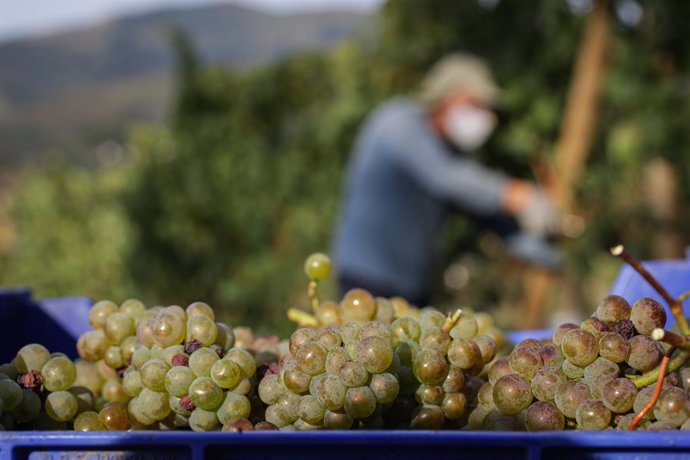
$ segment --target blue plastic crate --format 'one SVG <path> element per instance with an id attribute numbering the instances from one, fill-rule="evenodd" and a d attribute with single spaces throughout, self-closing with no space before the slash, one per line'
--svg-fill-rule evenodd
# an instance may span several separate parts
<path id="1" fill-rule="evenodd" d="M 665 260 L 643 261 L 644 266 L 675 299 L 684 293 L 690 291 L 690 247 L 686 253 L 686 259 L 674 260 Z M 650 284 L 630 266 L 624 265 L 619 272 L 610 292 L 626 298 L 631 304 L 642 297 L 650 297 L 658 300 L 667 309 L 667 328 L 673 327 L 675 320 L 664 300 Z M 687 299 L 682 305 L 687 316 L 690 312 L 690 299 Z"/>
<path id="2" fill-rule="evenodd" d="M 0 290 L 0 363 L 9 361 L 13 359 L 18 349 L 25 344 L 36 342 L 43 344 L 52 352 L 62 352 L 73 358 L 76 357 L 75 341 L 78 336 L 89 328 L 87 313 L 92 301 L 85 297 L 79 297 L 55 299 L 48 299 L 38 302 L 33 299 L 30 290 L 25 288 Z"/>
<path id="3" fill-rule="evenodd" d="M 584 432 L 516 433 L 449 431 L 324 431 L 320 432 L 252 432 L 236 433 L 220 432 L 204 433 L 182 432 L 116 432 L 86 433 L 52 432 L 24 432 L 0 433 L 0 460 L 55 460 L 110 459 L 114 460 L 147 459 L 155 460 L 214 459 L 302 459 L 352 460 L 357 459 L 415 459 L 448 460 L 452 459 L 565 460 L 630 460 L 670 460 L 690 458 L 690 436 L 683 432 Z"/>

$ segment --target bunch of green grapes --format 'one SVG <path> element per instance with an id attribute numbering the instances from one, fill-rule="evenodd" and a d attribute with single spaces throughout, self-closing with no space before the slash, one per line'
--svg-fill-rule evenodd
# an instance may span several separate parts
<path id="1" fill-rule="evenodd" d="M 29 429 L 42 429 L 47 430 L 70 429 L 75 418 L 83 412 L 96 410 L 98 402 L 89 389 L 77 384 L 77 367 L 68 357 L 61 353 L 52 353 L 40 344 L 32 343 L 21 348 L 12 362 L 0 365 L 0 423 L 4 429 L 22 430 Z"/>
<path id="2" fill-rule="evenodd" d="M 333 326 L 320 329 L 302 328 L 295 331 L 289 341 L 290 352 L 281 359 L 280 365 L 266 373 L 259 383 L 258 390 L 259 397 L 267 406 L 265 410 L 265 420 L 284 430 L 347 429 L 358 427 L 383 428 L 383 416 L 398 395 L 399 385 L 397 374 L 399 367 L 399 360 L 392 347 L 390 327 L 378 320 L 361 324 L 350 322 L 341 327 Z"/>
<path id="3" fill-rule="evenodd" d="M 499 347 L 494 338 L 487 334 L 479 334 L 478 320 L 472 315 L 459 312 L 448 318 L 433 308 L 424 308 L 417 320 L 407 317 L 397 318 L 391 326 L 392 342 L 400 361 L 400 398 L 395 402 L 391 420 L 396 428 L 410 427 L 416 429 L 460 428 L 466 424 L 468 414 L 481 384 L 485 366 L 494 360 Z"/>
<path id="4" fill-rule="evenodd" d="M 204 303 L 196 302 L 183 309 L 177 306 L 171 306 L 159 309 L 154 316 L 141 322 L 137 332 L 139 346 L 133 353 L 130 366 L 124 370 L 122 380 L 123 390 L 129 398 L 127 409 L 134 428 L 156 428 L 165 429 L 190 428 L 195 431 L 207 431 L 220 430 L 223 425 L 252 415 L 251 399 L 254 394 L 254 378 L 257 368 L 257 362 L 252 354 L 243 348 L 235 347 L 235 338 L 232 328 L 225 324 L 216 322 L 213 309 Z M 275 360 L 274 356 L 266 361 Z"/>
<path id="5" fill-rule="evenodd" d="M 665 325 L 666 315 L 662 306 L 655 300 L 648 298 L 639 299 L 632 307 L 620 296 L 610 295 L 601 300 L 593 315 L 579 324 L 563 324 L 555 330 L 551 341 L 544 342 L 528 339 L 518 344 L 508 357 L 497 361 L 489 371 L 489 382 L 485 389 L 480 390 L 478 412 L 472 420 L 490 428 L 498 424 L 502 428 L 525 429 L 531 431 L 573 429 L 586 430 L 601 430 L 609 428 L 627 429 L 634 416 L 647 404 L 654 390 L 653 386 L 639 388 L 646 384 L 639 376 L 656 368 L 662 360 L 664 349 L 661 344 L 650 337 L 652 331 Z M 670 374 L 664 381 L 664 390 L 654 409 L 639 428 L 643 429 L 674 429 L 686 425 L 690 412 L 690 399 L 682 381 L 682 371 Z"/>

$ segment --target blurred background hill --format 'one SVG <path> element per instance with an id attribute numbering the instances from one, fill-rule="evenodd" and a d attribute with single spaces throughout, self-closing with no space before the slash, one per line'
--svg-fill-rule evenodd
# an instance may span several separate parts
<path id="1" fill-rule="evenodd" d="M 223 4 L 152 11 L 115 19 L 87 28 L 40 37 L 0 43 L 0 143 L 0 164 L 19 165 L 56 150 L 66 151 L 76 161 L 87 162 L 88 151 L 107 139 L 123 142 L 127 126 L 139 122 L 159 122 L 163 120 L 171 101 L 174 57 L 167 35 L 173 26 L 184 32 L 194 44 L 204 62 L 241 68 L 292 55 L 299 51 L 327 49 L 346 38 L 365 35 L 371 29 L 370 16 L 362 13 L 343 11 L 283 14 L 278 15 L 230 4 Z"/>

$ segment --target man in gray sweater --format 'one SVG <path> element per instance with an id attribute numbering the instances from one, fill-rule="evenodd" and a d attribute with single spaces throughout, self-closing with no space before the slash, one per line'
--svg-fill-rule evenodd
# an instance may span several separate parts
<path id="1" fill-rule="evenodd" d="M 485 167 L 472 157 L 471 152 L 479 148 L 490 135 L 496 124 L 496 115 L 491 108 L 500 100 L 500 92 L 484 62 L 471 55 L 453 54 L 443 59 L 433 67 L 423 81 L 417 98 L 401 98 L 390 101 L 373 111 L 362 127 L 348 171 L 334 253 L 335 265 L 343 293 L 353 287 L 362 287 L 381 297 L 399 295 L 420 306 L 424 306 L 428 299 L 431 273 L 438 259 L 439 242 L 445 219 L 449 212 L 458 210 L 478 219 L 490 219 L 500 216 L 514 216 L 520 230 L 504 235 L 506 250 L 524 259 L 551 267 L 558 263 L 556 254 L 546 242 L 546 238 L 557 230 L 559 216 L 547 195 L 533 184 Z"/>

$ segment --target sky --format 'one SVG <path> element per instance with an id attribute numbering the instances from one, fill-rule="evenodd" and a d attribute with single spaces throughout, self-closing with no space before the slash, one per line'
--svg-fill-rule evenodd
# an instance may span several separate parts
<path id="1" fill-rule="evenodd" d="M 384 0 L 0 0 L 0 42 L 24 37 L 39 36 L 91 25 L 115 17 L 139 13 L 161 8 L 187 7 L 223 3 L 234 3 L 277 14 L 334 9 L 361 11 L 374 11 Z"/>

